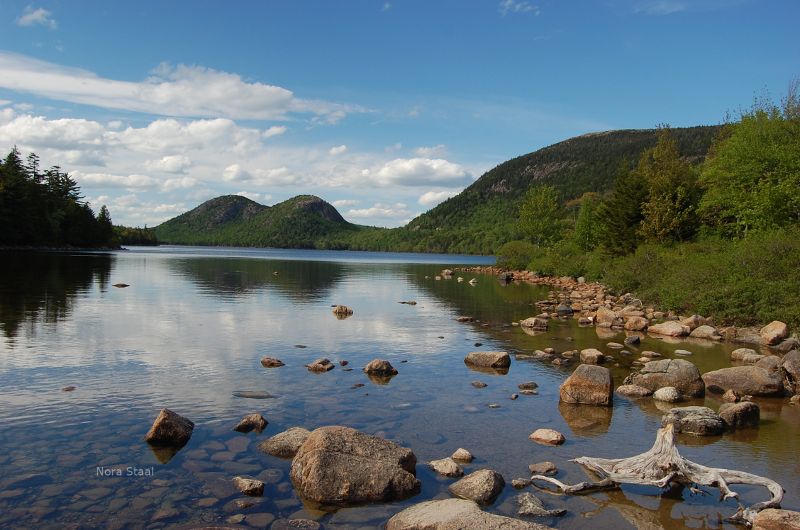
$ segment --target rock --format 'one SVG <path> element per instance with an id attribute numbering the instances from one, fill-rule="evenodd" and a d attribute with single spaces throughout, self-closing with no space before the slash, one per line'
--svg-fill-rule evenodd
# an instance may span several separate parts
<path id="1" fill-rule="evenodd" d="M 653 392 L 653 398 L 658 401 L 670 403 L 674 403 L 681 400 L 681 396 L 677 389 L 673 387 L 663 387 Z"/>
<path id="2" fill-rule="evenodd" d="M 306 366 L 309 371 L 316 372 L 326 372 L 332 370 L 335 366 L 329 359 L 325 358 L 319 358 L 314 361 Z"/>
<path id="3" fill-rule="evenodd" d="M 561 516 L 566 514 L 566 510 L 562 509 L 551 510 L 547 510 L 540 499 L 530 492 L 526 492 L 517 497 L 518 509 L 518 515 L 523 516 L 537 516 L 544 517 Z"/>
<path id="4" fill-rule="evenodd" d="M 621 386 L 617 388 L 616 392 L 621 395 L 628 397 L 632 397 L 637 398 L 649 396 L 653 394 L 653 391 L 638 385 L 627 384 Z"/>
<path id="5" fill-rule="evenodd" d="M 569 403 L 610 406 L 613 400 L 613 380 L 610 370 L 604 367 L 590 364 L 581 364 L 575 370 L 564 382 L 560 387 L 559 391 L 560 401 Z"/>
<path id="6" fill-rule="evenodd" d="M 719 410 L 719 415 L 726 425 L 727 429 L 735 429 L 745 427 L 758 427 L 760 420 L 760 409 L 757 404 L 749 401 L 735 403 L 724 403 Z"/>
<path id="7" fill-rule="evenodd" d="M 789 403 L 792 405 L 796 405 L 800 404 L 800 394 L 796 394 L 790 398 Z"/>
<path id="8" fill-rule="evenodd" d="M 625 338 L 624 343 L 626 345 L 635 346 L 641 343 L 641 338 L 637 335 L 632 335 Z"/>
<path id="9" fill-rule="evenodd" d="M 718 414 L 708 407 L 694 406 L 684 407 L 670 409 L 669 413 L 662 418 L 662 427 L 668 424 L 673 424 L 675 432 L 703 436 L 711 436 L 721 434 L 725 429 L 725 424 Z"/>
<path id="10" fill-rule="evenodd" d="M 702 378 L 708 390 L 715 393 L 723 393 L 731 388 L 741 395 L 764 396 L 781 396 L 784 392 L 782 376 L 754 366 L 735 366 L 704 373 Z"/>
<path id="11" fill-rule="evenodd" d="M 264 482 L 257 480 L 238 476 L 233 479 L 234 484 L 241 493 L 248 496 L 258 497 L 263 495 L 264 487 Z"/>
<path id="12" fill-rule="evenodd" d="M 123 283 L 117 283 L 112 285 L 112 286 L 118 288 L 124 288 L 129 287 L 129 284 Z"/>
<path id="13" fill-rule="evenodd" d="M 695 330 L 705 324 L 705 320 L 702 316 L 698 315 L 693 315 L 680 320 L 679 323 L 689 328 L 690 332 Z"/>
<path id="14" fill-rule="evenodd" d="M 622 344 L 615 342 L 610 342 L 606 344 L 607 347 L 613 349 L 620 349 L 624 348 L 623 344 Z"/>
<path id="15" fill-rule="evenodd" d="M 646 358 L 656 358 L 661 357 L 661 354 L 657 352 L 646 350 L 641 352 L 641 355 Z"/>
<path id="16" fill-rule="evenodd" d="M 531 317 L 526 319 L 519 322 L 519 326 L 526 328 L 543 331 L 548 329 L 548 320 L 543 318 L 535 317 Z"/>
<path id="17" fill-rule="evenodd" d="M 268 454 L 281 458 L 293 458 L 299 449 L 311 433 L 310 431 L 301 427 L 292 427 L 285 431 L 275 435 L 259 444 L 258 449 Z"/>
<path id="18" fill-rule="evenodd" d="M 492 503 L 500 493 L 505 485 L 505 481 L 501 475 L 493 470 L 486 469 L 482 469 L 469 474 L 453 484 L 449 486 L 448 491 L 456 497 L 473 501 L 479 504 L 487 505 Z"/>
<path id="19" fill-rule="evenodd" d="M 707 325 L 700 325 L 692 331 L 689 335 L 690 337 L 710 340 L 719 341 L 723 340 L 723 338 L 715 328 L 711 326 Z"/>
<path id="20" fill-rule="evenodd" d="M 477 388 L 484 388 L 488 386 L 486 383 L 479 381 L 474 381 L 470 384 L 474 387 Z"/>
<path id="21" fill-rule="evenodd" d="M 556 430 L 543 428 L 535 431 L 529 435 L 529 439 L 538 443 L 546 445 L 562 445 L 565 441 L 565 436 Z"/>
<path id="22" fill-rule="evenodd" d="M 76 386 L 71 385 L 69 386 L 63 387 L 62 390 L 64 392 L 71 392 L 75 390 L 76 390 Z"/>
<path id="23" fill-rule="evenodd" d="M 731 351 L 730 357 L 731 361 L 747 363 L 748 364 L 754 364 L 764 356 L 759 354 L 754 350 L 750 348 L 739 348 Z"/>
<path id="24" fill-rule="evenodd" d="M 781 367 L 792 390 L 796 393 L 800 393 L 800 350 L 794 350 L 787 353 L 783 358 Z"/>
<path id="25" fill-rule="evenodd" d="M 729 403 L 735 403 L 740 401 L 741 397 L 735 390 L 729 389 L 722 395 L 722 400 Z"/>
<path id="26" fill-rule="evenodd" d="M 307 519 L 278 519 L 273 522 L 271 526 L 269 526 L 270 530 L 319 530 L 323 527 L 318 522 Z"/>
<path id="27" fill-rule="evenodd" d="M 546 461 L 528 465 L 530 473 L 533 475 L 541 474 L 542 475 L 554 475 L 558 473 L 558 470 L 556 466 L 553 462 Z"/>
<path id="28" fill-rule="evenodd" d="M 468 365 L 491 368 L 508 368 L 510 365 L 510 358 L 507 352 L 489 351 L 484 351 L 482 352 L 471 352 L 465 357 L 464 362 Z"/>
<path id="29" fill-rule="evenodd" d="M 451 276 L 453 275 L 453 271 L 450 269 L 444 269 L 441 271 L 441 275 L 445 277 Z"/>
<path id="30" fill-rule="evenodd" d="M 255 399 L 267 399 L 274 398 L 275 396 L 265 391 L 236 391 L 231 393 L 233 396 L 238 398 Z"/>
<path id="31" fill-rule="evenodd" d="M 246 416 L 235 426 L 233 430 L 245 433 L 255 430 L 257 433 L 261 433 L 268 423 L 261 414 L 254 413 Z"/>
<path id="32" fill-rule="evenodd" d="M 368 374 L 382 376 L 392 376 L 397 375 L 398 371 L 394 368 L 388 360 L 378 359 L 374 359 L 367 364 L 363 369 L 364 372 Z"/>
<path id="33" fill-rule="evenodd" d="M 450 457 L 442 459 L 430 461 L 429 464 L 432 469 L 441 475 L 449 477 L 461 477 L 464 473 L 461 467 Z"/>
<path id="34" fill-rule="evenodd" d="M 772 347 L 775 350 L 785 353 L 800 348 L 800 339 L 795 337 L 791 337 L 787 339 Z"/>
<path id="35" fill-rule="evenodd" d="M 764 344 L 771 345 L 775 345 L 779 343 L 784 339 L 788 337 L 788 325 L 779 321 L 773 321 L 759 330 L 759 335 Z"/>
<path id="36" fill-rule="evenodd" d="M 761 510 L 756 516 L 754 520 L 752 530 L 800 530 L 800 512 L 780 509 L 770 509 Z"/>
<path id="37" fill-rule="evenodd" d="M 514 393 L 513 392 L 510 396 L 511 401 L 512 400 L 514 400 L 518 399 L 519 395 L 520 394 Z"/>
<path id="38" fill-rule="evenodd" d="M 469 316 L 460 316 L 456 318 L 456 321 L 459 322 L 463 323 L 464 322 L 471 322 L 475 319 L 473 317 Z"/>
<path id="39" fill-rule="evenodd" d="M 503 516 L 483 512 L 476 503 L 468 500 L 450 499 L 427 501 L 414 505 L 396 514 L 386 523 L 385 530 L 465 530 L 469 529 L 492 530 L 547 530 L 549 527 Z"/>
<path id="40" fill-rule="evenodd" d="M 349 316 L 353 315 L 353 310 L 347 306 L 343 305 L 335 305 L 331 311 L 337 316 Z"/>
<path id="41" fill-rule="evenodd" d="M 690 351 L 682 349 L 677 349 L 674 351 L 675 355 L 686 356 L 694 355 Z"/>
<path id="42" fill-rule="evenodd" d="M 762 355 L 754 364 L 754 366 L 767 370 L 768 372 L 781 373 L 782 364 L 784 362 L 782 358 L 776 355 Z"/>
<path id="43" fill-rule="evenodd" d="M 648 333 L 676 337 L 687 336 L 690 332 L 690 328 L 675 321 L 668 321 L 662 323 L 649 326 Z"/>
<path id="44" fill-rule="evenodd" d="M 625 320 L 624 329 L 628 331 L 644 331 L 648 329 L 649 323 L 648 319 L 640 316 L 633 316 L 629 317 Z"/>
<path id="45" fill-rule="evenodd" d="M 701 397 L 705 395 L 705 385 L 696 366 L 690 362 L 683 359 L 661 359 L 661 360 L 646 362 L 640 371 L 630 374 L 624 381 L 625 385 L 633 384 L 646 388 L 652 392 L 662 387 L 669 386 L 675 387 L 682 395 L 689 397 Z"/>
<path id="46" fill-rule="evenodd" d="M 531 484 L 531 479 L 517 478 L 512 480 L 511 484 L 514 489 L 523 489 Z"/>
<path id="47" fill-rule="evenodd" d="M 598 364 L 603 363 L 604 357 L 603 353 L 596 349 L 592 348 L 581 350 L 580 355 L 580 359 L 581 363 L 588 364 Z"/>
<path id="48" fill-rule="evenodd" d="M 273 368 L 280 367 L 286 365 L 282 361 L 276 358 L 265 356 L 260 361 L 263 367 L 268 368 Z"/>
<path id="49" fill-rule="evenodd" d="M 458 448 L 450 457 L 455 461 L 468 463 L 472 461 L 474 457 L 469 451 L 463 448 Z"/>
<path id="50" fill-rule="evenodd" d="M 167 409 L 161 409 L 160 413 L 145 436 L 145 441 L 153 445 L 173 446 L 180 447 L 184 446 L 189 440 L 193 431 L 194 423 L 187 419 Z"/>
<path id="51" fill-rule="evenodd" d="M 417 304 L 417 302 L 415 301 L 401 301 L 400 304 L 412 305 L 412 306 Z"/>
<path id="52" fill-rule="evenodd" d="M 292 462 L 290 475 L 296 490 L 300 496 L 324 505 L 343 506 L 369 502 L 387 502 L 406 498 L 420 492 L 420 482 L 415 476 L 416 457 L 412 451 L 387 440 L 365 434 L 351 428 L 338 426 L 316 428 L 308 437 L 298 451 Z"/>
<path id="53" fill-rule="evenodd" d="M 595 316 L 595 320 L 598 327 L 611 327 L 617 323 L 619 318 L 616 312 L 604 307 L 600 307 L 597 311 Z"/>

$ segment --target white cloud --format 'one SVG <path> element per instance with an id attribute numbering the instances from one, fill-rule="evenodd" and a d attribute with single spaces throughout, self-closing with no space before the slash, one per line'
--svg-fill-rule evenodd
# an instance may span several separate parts
<path id="1" fill-rule="evenodd" d="M 90 146 L 101 146 L 104 132 L 104 127 L 99 123 L 83 119 L 66 119 L 48 120 L 42 117 L 27 115 L 17 115 L 8 109 L 4 109 L 0 127 L 0 143 L 4 143 L 32 145 L 45 145 L 56 148 L 65 149 L 71 149 Z"/>
<path id="2" fill-rule="evenodd" d="M 137 174 L 125 175 L 118 175 L 106 173 L 85 173 L 78 171 L 72 171 L 71 175 L 81 187 L 88 187 L 92 188 L 103 187 L 116 187 L 129 189 L 142 188 L 152 188 L 158 186 L 158 181 L 151 177 L 144 175 Z"/>
<path id="3" fill-rule="evenodd" d="M 313 123 L 335 123 L 351 112 L 364 111 L 360 107 L 315 100 L 298 99 L 289 89 L 257 82 L 246 82 L 239 75 L 198 66 L 161 64 L 148 79 L 140 82 L 119 81 L 100 77 L 86 70 L 66 67 L 8 52 L 0 52 L 0 87 L 69 102 L 166 116 L 187 117 L 215 117 L 235 119 L 287 119 L 290 113 L 311 114 Z"/>
<path id="4" fill-rule="evenodd" d="M 191 177 L 181 177 L 179 178 L 173 178 L 165 180 L 161 185 L 161 189 L 166 192 L 177 190 L 183 190 L 192 188 L 198 185 L 198 181 Z"/>
<path id="5" fill-rule="evenodd" d="M 521 0 L 501 0 L 498 6 L 498 10 L 501 15 L 505 16 L 510 13 L 521 13 L 530 12 L 535 15 L 539 15 L 540 11 L 539 7 L 530 3 L 529 1 Z"/>
<path id="6" fill-rule="evenodd" d="M 471 181 L 469 173 L 461 166 L 443 159 L 416 158 L 404 159 L 397 158 L 386 163 L 375 172 L 376 181 L 381 185 L 422 186 L 438 185 L 443 186 L 462 186 Z"/>
<path id="7" fill-rule="evenodd" d="M 425 147 L 427 146 L 418 147 L 414 151 L 415 155 L 419 157 L 430 158 L 439 158 L 443 157 L 447 155 L 447 151 L 446 146 L 442 144 L 437 144 L 439 145 Z"/>
<path id="8" fill-rule="evenodd" d="M 341 154 L 347 151 L 347 149 L 348 149 L 346 145 L 341 145 L 333 147 L 328 151 L 329 155 L 334 156 Z"/>
<path id="9" fill-rule="evenodd" d="M 256 193 L 254 192 L 240 191 L 235 193 L 235 195 L 242 196 L 254 201 L 262 203 L 270 201 L 272 198 L 272 196 L 268 194 Z"/>
<path id="10" fill-rule="evenodd" d="M 285 186 L 298 185 L 306 182 L 306 180 L 290 172 L 288 168 L 284 166 L 268 169 L 256 169 L 251 171 L 246 169 L 239 164 L 232 164 L 225 168 L 223 172 L 223 180 L 227 182 L 244 182 L 258 186 Z"/>
<path id="11" fill-rule="evenodd" d="M 353 206 L 359 204 L 360 200 L 350 199 L 343 199 L 339 200 L 336 200 L 331 203 L 334 206 L 338 208 L 345 207 Z"/>
<path id="12" fill-rule="evenodd" d="M 187 156 L 179 155 L 169 155 L 157 160 L 149 160 L 145 162 L 145 168 L 151 171 L 160 171 L 168 173 L 185 173 L 187 169 L 191 166 L 191 161 Z"/>
<path id="13" fill-rule="evenodd" d="M 346 212 L 346 217 L 361 219 L 368 218 L 377 219 L 384 218 L 395 219 L 409 217 L 411 213 L 406 204 L 402 203 L 389 204 L 377 203 L 373 207 L 361 209 L 351 209 Z"/>
<path id="14" fill-rule="evenodd" d="M 284 134 L 287 130 L 287 126 L 273 126 L 270 127 L 262 133 L 264 138 L 268 138 Z"/>
<path id="15" fill-rule="evenodd" d="M 22 15 L 16 20 L 16 24 L 21 27 L 28 27 L 36 25 L 44 26 L 54 30 L 57 28 L 57 22 L 52 16 L 51 12 L 43 8 L 38 8 L 34 9 L 33 6 L 27 6 Z"/>
<path id="16" fill-rule="evenodd" d="M 419 204 L 430 207 L 434 206 L 445 200 L 458 194 L 461 190 L 447 190 L 443 191 L 429 191 L 420 196 L 418 200 Z"/>

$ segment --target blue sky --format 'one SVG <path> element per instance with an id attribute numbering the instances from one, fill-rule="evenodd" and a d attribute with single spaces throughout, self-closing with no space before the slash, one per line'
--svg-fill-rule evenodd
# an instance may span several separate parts
<path id="1" fill-rule="evenodd" d="M 800 76 L 800 1 L 715 0 L 479 1 L 157 1 L 117 2 L 68 0 L 32 2 L 4 1 L 0 28 L 0 148 L 37 152 L 45 165 L 58 164 L 72 173 L 94 208 L 107 203 L 115 223 L 152 226 L 219 194 L 238 193 L 270 205 L 301 193 L 314 193 L 335 204 L 349 221 L 384 226 L 399 226 L 465 187 L 487 170 L 504 161 L 576 135 L 601 130 L 718 123 L 765 92 L 779 99 L 793 77 Z"/>

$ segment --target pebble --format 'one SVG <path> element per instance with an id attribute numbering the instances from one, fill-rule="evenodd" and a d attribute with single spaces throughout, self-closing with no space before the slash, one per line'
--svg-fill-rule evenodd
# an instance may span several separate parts
<path id="1" fill-rule="evenodd" d="M 680 349 L 678 349 L 673 352 L 677 355 L 684 356 L 688 356 L 693 355 L 691 351 Z"/>
<path id="2" fill-rule="evenodd" d="M 518 399 L 519 395 L 520 394 L 514 393 L 510 396 L 511 401 L 512 400 L 514 400 Z"/>
<path id="3" fill-rule="evenodd" d="M 488 386 L 486 383 L 479 381 L 474 381 L 470 384 L 474 387 L 477 388 L 484 388 Z"/>

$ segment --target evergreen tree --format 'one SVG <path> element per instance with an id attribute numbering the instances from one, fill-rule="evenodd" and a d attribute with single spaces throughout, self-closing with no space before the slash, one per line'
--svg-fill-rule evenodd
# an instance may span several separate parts
<path id="1" fill-rule="evenodd" d="M 643 218 L 642 205 L 647 201 L 649 193 L 646 179 L 638 172 L 630 168 L 627 163 L 622 162 L 615 181 L 614 189 L 607 199 L 600 204 L 597 210 L 597 217 L 599 221 L 599 241 L 607 253 L 615 255 L 623 255 L 633 252 L 638 244 L 638 238 L 637 231 Z"/>

